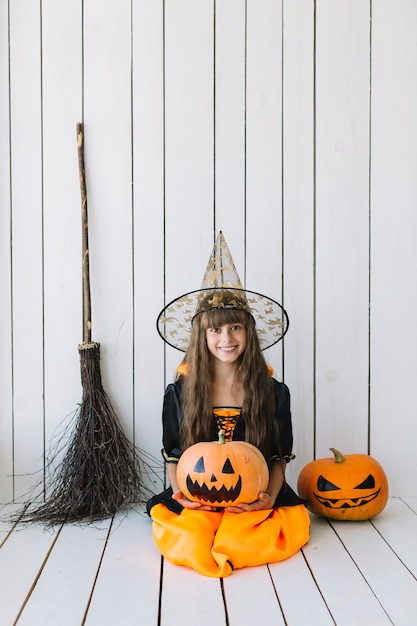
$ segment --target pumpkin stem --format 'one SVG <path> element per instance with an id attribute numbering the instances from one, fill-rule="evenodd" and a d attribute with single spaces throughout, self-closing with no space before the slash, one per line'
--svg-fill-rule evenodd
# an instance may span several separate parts
<path id="1" fill-rule="evenodd" d="M 218 437 L 218 443 L 221 444 L 225 444 L 226 440 L 225 438 L 225 434 L 224 430 L 219 430 Z"/>
<path id="2" fill-rule="evenodd" d="M 345 457 L 344 456 L 341 452 L 334 448 L 330 448 L 330 449 L 333 453 L 335 458 L 335 461 L 336 463 L 340 463 L 345 461 Z"/>

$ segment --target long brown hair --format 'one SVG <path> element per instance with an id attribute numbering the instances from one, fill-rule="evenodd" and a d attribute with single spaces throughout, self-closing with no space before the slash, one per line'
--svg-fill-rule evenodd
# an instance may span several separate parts
<path id="1" fill-rule="evenodd" d="M 189 346 L 183 361 L 187 368 L 187 373 L 183 381 L 182 404 L 182 450 L 195 443 L 212 439 L 213 419 L 210 397 L 211 381 L 210 356 L 206 341 L 206 329 L 216 328 L 227 324 L 240 323 L 246 328 L 246 347 L 237 364 L 235 380 L 244 391 L 242 414 L 245 424 L 245 439 L 255 445 L 261 450 L 268 462 L 272 454 L 271 447 L 279 441 L 278 427 L 274 418 L 275 400 L 272 379 L 259 345 L 259 341 L 253 317 L 247 311 L 231 308 L 221 308 L 201 312 L 194 319 Z"/>

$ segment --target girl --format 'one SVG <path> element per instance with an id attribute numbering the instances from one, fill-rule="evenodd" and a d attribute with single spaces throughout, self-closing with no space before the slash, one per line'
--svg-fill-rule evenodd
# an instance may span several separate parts
<path id="1" fill-rule="evenodd" d="M 224 285 L 224 271 L 213 273 L 223 278 L 221 286 L 203 283 L 203 289 L 197 292 L 198 303 L 192 320 L 188 346 L 174 383 L 168 386 L 164 397 L 163 412 L 163 453 L 167 466 L 170 488 L 148 502 L 148 510 L 153 520 L 153 536 L 158 549 L 171 563 L 185 565 L 207 576 L 227 577 L 233 569 L 279 561 L 290 557 L 309 540 L 309 517 L 303 502 L 285 482 L 285 465 L 292 457 L 292 432 L 289 391 L 287 387 L 273 378 L 261 351 L 257 328 L 247 292 L 241 288 L 237 277 L 238 288 Z M 241 503 L 220 509 L 188 500 L 179 490 L 176 475 L 177 463 L 183 451 L 196 442 L 216 440 L 220 428 L 225 431 L 229 439 L 249 441 L 261 450 L 269 466 L 269 485 L 254 502 Z M 215 245 L 222 246 L 222 267 L 225 268 L 225 243 L 221 236 Z M 163 315 L 165 325 L 169 316 Z"/>

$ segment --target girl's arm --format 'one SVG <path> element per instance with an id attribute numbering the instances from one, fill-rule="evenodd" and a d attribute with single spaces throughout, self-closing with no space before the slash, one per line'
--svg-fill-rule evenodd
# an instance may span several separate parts
<path id="1" fill-rule="evenodd" d="M 179 492 L 178 481 L 177 483 L 176 475 L 177 467 L 177 463 L 167 463 L 167 471 L 170 484 L 172 488 L 174 494 L 178 492 Z"/>
<path id="2" fill-rule="evenodd" d="M 283 463 L 279 459 L 272 462 L 270 470 L 269 482 L 268 487 L 266 493 L 264 491 L 263 495 L 268 495 L 272 503 L 272 507 L 265 507 L 268 508 L 272 508 L 284 483 L 285 479 L 285 472 Z"/>

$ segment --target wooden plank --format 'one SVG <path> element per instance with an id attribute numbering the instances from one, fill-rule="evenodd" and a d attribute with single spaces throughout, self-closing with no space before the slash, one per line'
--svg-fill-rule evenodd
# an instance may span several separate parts
<path id="1" fill-rule="evenodd" d="M 225 601 L 230 625 L 265 623 L 272 620 L 274 624 L 285 624 L 267 566 L 259 567 L 247 568 L 234 571 L 231 576 L 224 579 Z"/>
<path id="2" fill-rule="evenodd" d="M 383 537 L 405 567 L 409 569 L 417 580 L 417 499 L 412 499 L 405 501 L 395 498 L 390 498 L 386 507 L 381 514 L 372 520 L 372 524 Z"/>
<path id="3" fill-rule="evenodd" d="M 282 3 L 274 0 L 262 0 L 247 3 L 246 136 L 246 257 L 247 264 L 246 286 L 281 302 L 282 296 L 282 131 Z M 273 367 L 276 377 L 282 380 L 282 352 L 283 346 L 280 342 L 265 353 L 268 363 Z"/>
<path id="4" fill-rule="evenodd" d="M 311 536 L 310 541 L 303 549 L 309 567 L 333 619 L 338 626 L 355 626 L 359 624 L 371 624 L 375 626 L 392 624 L 390 620 L 359 570 L 327 521 L 312 515 Z"/>
<path id="5" fill-rule="evenodd" d="M 269 565 L 270 570 L 281 608 L 286 624 L 309 624 L 309 626 L 324 626 L 334 624 L 333 620 L 317 585 L 307 565 L 302 550 L 290 559 L 279 563 Z M 302 590 L 302 601 L 300 601 L 300 590 Z"/>
<path id="6" fill-rule="evenodd" d="M 161 604 L 161 626 L 169 626 L 173 624 L 180 624 L 184 626 L 194 626 L 198 624 L 202 626 L 208 626 L 226 624 L 226 617 L 221 588 L 219 579 L 215 578 L 205 577 L 186 567 L 175 566 L 164 560 L 163 570 Z"/>
<path id="7" fill-rule="evenodd" d="M 316 23 L 316 226 L 315 232 L 316 268 L 316 425 L 317 456 L 327 456 L 329 447 L 340 448 L 346 452 L 367 452 L 368 440 L 368 365 L 369 195 L 369 47 L 370 31 L 369 2 L 345 0 L 336 4 L 331 0 L 324 0 L 317 4 Z"/>
<path id="8" fill-rule="evenodd" d="M 415 618 L 417 610 L 417 579 L 403 565 L 386 541 L 386 532 L 391 525 L 391 533 L 395 529 L 396 533 L 408 539 L 409 551 L 417 555 L 417 519 L 415 515 L 412 529 L 406 529 L 401 515 L 395 515 L 395 522 L 391 517 L 391 524 L 384 528 L 382 537 L 369 522 L 332 522 L 332 527 L 348 551 L 360 572 L 386 612 L 392 623 L 412 626 L 415 622 Z"/>
<path id="9" fill-rule="evenodd" d="M 214 67 L 213 48 L 213 0 L 168 0 L 165 4 L 165 209 L 165 297 L 167 303 L 183 293 L 200 288 L 207 262 L 213 246 L 214 157 L 213 142 L 214 131 L 213 120 Z M 171 382 L 182 354 L 175 349 L 166 347 L 166 378 Z"/>
<path id="10" fill-rule="evenodd" d="M 11 261 L 12 253 L 10 237 L 11 218 L 10 195 L 10 114 L 9 97 L 10 93 L 9 72 L 9 33 L 8 14 L 9 6 L 5 3 L 0 3 L 0 135 L 2 139 L 0 143 L 0 205 L 2 209 L 0 213 L 0 290 L 2 301 L 0 309 L 0 364 L 1 378 L 0 401 L 0 502 L 11 501 L 13 497 L 13 482 L 11 477 L 13 473 L 12 438 L 12 416 L 13 412 L 12 383 L 12 305 Z"/>
<path id="11" fill-rule="evenodd" d="M 85 624 L 93 626 L 108 623 L 109 617 L 121 624 L 133 624 L 137 622 L 154 625 L 158 623 L 159 591 L 160 584 L 161 558 L 153 542 L 150 519 L 141 510 L 131 510 L 125 515 L 119 514 L 114 521 L 88 612 Z"/>
<path id="12" fill-rule="evenodd" d="M 11 149 L 11 198 L 12 220 L 11 226 L 12 256 L 12 298 L 11 305 L 13 313 L 13 438 L 10 444 L 13 448 L 14 460 L 13 466 L 15 493 L 19 497 L 26 492 L 32 481 L 31 473 L 42 469 L 43 439 L 43 345 L 42 208 L 41 84 L 40 6 L 28 0 L 10 5 L 10 100 L 12 112 L 10 125 Z"/>
<path id="13" fill-rule="evenodd" d="M 4 624 L 13 624 L 15 619 L 33 588 L 51 551 L 54 546 L 54 542 L 58 537 L 60 529 L 55 529 L 47 532 L 41 527 L 20 527 L 14 530 L 0 550 L 1 610 L 1 618 Z"/>
<path id="14" fill-rule="evenodd" d="M 62 428 L 61 421 L 75 409 L 81 397 L 81 387 L 78 346 L 82 339 L 81 239 L 82 235 L 81 212 L 76 136 L 75 125 L 82 117 L 82 62 L 81 57 L 82 29 L 81 6 L 64 0 L 47 0 L 42 4 L 43 110 L 43 168 L 44 242 L 44 336 L 45 358 L 45 438 L 48 449 L 54 432 L 56 436 Z"/>
<path id="15" fill-rule="evenodd" d="M 165 120 L 166 246 L 166 296 L 168 301 L 183 293 L 200 287 L 213 241 L 213 39 L 213 3 L 208 0 L 203 0 L 197 4 L 191 0 L 172 0 L 165 3 Z"/>
<path id="16" fill-rule="evenodd" d="M 163 256 L 164 239 L 163 232 L 164 198 L 163 109 L 163 5 L 152 0 L 142 0 L 132 3 L 132 28 L 134 44 L 132 52 L 133 138 L 133 205 L 134 301 L 134 392 L 135 414 L 135 443 L 160 459 L 161 439 L 161 413 L 164 388 L 164 344 L 157 333 L 155 325 L 156 316 L 163 305 L 163 281 L 164 277 Z"/>
<path id="17" fill-rule="evenodd" d="M 63 526 L 58 539 L 31 594 L 18 622 L 20 626 L 38 624 L 59 624 L 63 626 L 81 624 L 94 582 L 98 565 L 105 545 L 105 541 L 110 525 L 110 519 L 94 525 L 69 525 Z M 43 529 L 35 529 L 39 533 Z"/>
<path id="18" fill-rule="evenodd" d="M 405 497 L 401 499 L 408 507 L 416 513 L 417 513 L 417 497 Z"/>
<path id="19" fill-rule="evenodd" d="M 417 252 L 414 234 L 417 228 L 417 215 L 415 209 L 417 202 L 417 126 L 415 122 L 415 112 L 417 105 L 417 85 L 414 79 L 417 72 L 417 4 L 411 0 L 400 0 L 393 5 L 389 0 L 373 3 L 372 30 L 372 151 L 371 174 L 372 256 L 371 311 L 371 404 L 372 426 L 371 452 L 383 466 L 388 476 L 391 496 L 416 496 L 417 467 L 415 453 L 417 397 L 414 393 L 414 373 L 417 368 L 417 354 L 414 348 L 417 341 L 417 301 L 414 289 Z M 392 428 L 393 419 L 400 422 L 400 428 Z M 397 459 L 391 450 L 402 450 Z M 390 367 L 379 367 L 383 361 Z"/>
<path id="20" fill-rule="evenodd" d="M 6 536 L 13 531 L 17 523 L 14 519 L 15 514 L 22 508 L 22 504 L 16 504 L 10 503 L 0 507 L 0 531 L 1 535 L 0 542 L 0 548 L 2 543 L 6 540 Z"/>
<path id="21" fill-rule="evenodd" d="M 245 39 L 246 27 L 245 4 L 237 0 L 215 3 L 215 58 L 214 129 L 215 169 L 214 173 L 215 195 L 214 201 L 216 233 L 221 229 L 224 234 L 241 280 L 245 281 L 245 248 L 244 244 L 245 228 L 245 163 L 246 159 L 245 148 Z"/>
<path id="22" fill-rule="evenodd" d="M 86 174 L 89 197 L 89 241 L 92 306 L 92 339 L 101 342 L 101 368 L 104 387 L 108 393 L 127 436 L 133 436 L 133 386 L 132 381 L 133 337 L 132 252 L 132 201 L 131 70 L 131 1 L 119 0 L 117 7 L 109 0 L 87 0 L 84 4 L 84 111 Z"/>
<path id="23" fill-rule="evenodd" d="M 314 0 L 296 0 L 284 3 L 283 8 L 284 29 L 283 34 L 283 154 L 284 267 L 284 305 L 288 311 L 290 322 L 289 332 L 284 340 L 285 359 L 284 366 L 285 381 L 290 387 L 293 424 L 295 460 L 287 466 L 287 479 L 294 488 L 301 468 L 314 457 L 314 244 L 314 118 L 314 60 L 312 54 L 314 47 Z"/>

